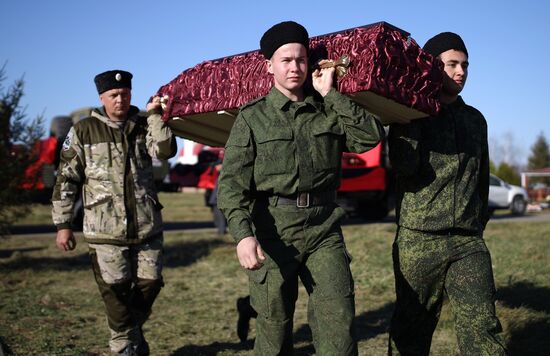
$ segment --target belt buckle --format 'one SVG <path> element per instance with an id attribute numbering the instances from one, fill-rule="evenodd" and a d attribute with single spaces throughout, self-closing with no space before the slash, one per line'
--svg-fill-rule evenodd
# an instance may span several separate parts
<path id="1" fill-rule="evenodd" d="M 308 193 L 300 193 L 297 195 L 296 202 L 296 206 L 299 208 L 308 208 L 310 205 L 310 194 Z M 302 205 L 302 199 L 301 199 L 305 194 L 306 200 L 305 205 Z"/>

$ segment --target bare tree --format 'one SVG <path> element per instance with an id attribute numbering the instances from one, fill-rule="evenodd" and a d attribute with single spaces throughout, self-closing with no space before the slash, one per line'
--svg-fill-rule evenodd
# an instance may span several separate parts
<path id="1" fill-rule="evenodd" d="M 511 131 L 507 131 L 499 137 L 491 137 L 489 140 L 490 157 L 494 164 L 498 167 L 503 161 L 508 165 L 517 169 L 521 168 L 524 155 L 524 151 L 516 142 L 515 136 Z"/>

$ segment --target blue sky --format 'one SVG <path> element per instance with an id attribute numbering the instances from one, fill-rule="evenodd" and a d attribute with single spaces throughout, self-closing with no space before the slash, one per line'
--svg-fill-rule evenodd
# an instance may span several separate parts
<path id="1" fill-rule="evenodd" d="M 524 166 L 531 147 L 541 130 L 550 140 L 550 131 L 547 92 L 550 76 L 546 63 L 550 55 L 550 5 L 545 0 L 525 1 L 372 1 L 239 1 L 145 1 L 139 0 L 99 1 L 39 1 L 19 0 L 2 2 L 0 6 L 0 65 L 6 63 L 7 85 L 24 75 L 25 95 L 22 101 L 29 119 L 44 113 L 47 129 L 52 116 L 67 114 L 80 107 L 100 105 L 93 81 L 95 74 L 110 69 L 125 69 L 133 72 L 133 103 L 142 108 L 150 95 L 181 72 L 203 61 L 257 49 L 262 33 L 273 24 L 286 20 L 294 20 L 304 25 L 312 36 L 323 34 L 381 21 L 386 21 L 408 32 L 421 45 L 434 34 L 450 30 L 461 35 L 466 43 L 470 57 L 469 77 L 462 95 L 467 103 L 476 107 L 485 115 L 488 123 L 492 157 L 497 161 L 505 159 Z"/>

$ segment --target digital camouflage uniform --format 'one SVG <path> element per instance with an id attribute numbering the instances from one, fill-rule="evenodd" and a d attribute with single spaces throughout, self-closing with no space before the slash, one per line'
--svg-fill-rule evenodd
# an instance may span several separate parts
<path id="1" fill-rule="evenodd" d="M 94 110 L 89 118 L 80 121 L 72 127 L 63 146 L 57 180 L 52 199 L 53 207 L 52 214 L 53 220 L 58 229 L 70 228 L 74 205 L 81 188 L 84 207 L 83 235 L 89 244 L 92 266 L 101 295 L 105 304 L 111 336 L 110 346 L 113 351 L 117 352 L 125 348 L 129 342 L 139 343 L 141 336 L 141 326 L 148 316 L 152 305 L 163 284 L 161 275 L 162 233 L 161 205 L 158 200 L 153 179 L 152 157 L 167 159 L 176 153 L 175 141 L 169 128 L 164 125 L 158 113 L 153 113 L 147 118 L 140 116 L 138 108 L 131 106 L 125 126 L 121 127 L 109 120 L 103 108 Z"/>
<path id="2" fill-rule="evenodd" d="M 406 125 L 392 125 L 389 134 L 390 159 L 397 174 L 397 217 L 398 229 L 393 248 L 393 254 L 397 301 L 390 329 L 389 355 L 428 355 L 433 334 L 439 318 L 444 291 L 448 296 L 455 318 L 455 325 L 461 355 L 497 355 L 506 354 L 500 334 L 501 326 L 495 312 L 495 290 L 490 255 L 482 236 L 488 217 L 489 164 L 486 121 L 480 112 L 464 103 L 460 96 L 452 104 L 444 105 L 439 116 L 416 120 Z"/>
<path id="3" fill-rule="evenodd" d="M 226 145 L 224 163 L 219 182 L 218 205 L 227 218 L 229 230 L 237 242 L 248 236 L 256 236 L 266 256 L 263 267 L 249 272 L 251 303 L 257 313 L 255 355 L 290 355 L 293 349 L 293 316 L 298 290 L 297 277 L 301 280 L 309 294 L 310 320 L 317 355 L 356 355 L 357 347 L 353 332 L 353 321 L 355 312 L 353 279 L 349 268 L 350 258 L 346 251 L 340 226 L 343 210 L 332 200 L 326 203 L 302 208 L 288 202 L 300 192 L 310 192 L 314 195 L 334 197 L 340 181 L 341 155 L 342 151 L 363 152 L 374 147 L 384 135 L 382 127 L 370 114 L 333 88 L 320 102 L 309 96 L 302 102 L 293 102 L 274 87 L 269 94 L 244 106 L 237 117 Z"/>

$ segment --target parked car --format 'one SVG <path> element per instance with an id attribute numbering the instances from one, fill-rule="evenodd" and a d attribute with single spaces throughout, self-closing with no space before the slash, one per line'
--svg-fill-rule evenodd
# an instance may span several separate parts
<path id="1" fill-rule="evenodd" d="M 513 215 L 523 215 L 526 210 L 528 199 L 527 191 L 521 187 L 509 184 L 494 175 L 490 175 L 489 198 L 488 206 L 491 214 L 497 209 L 509 209 Z"/>

